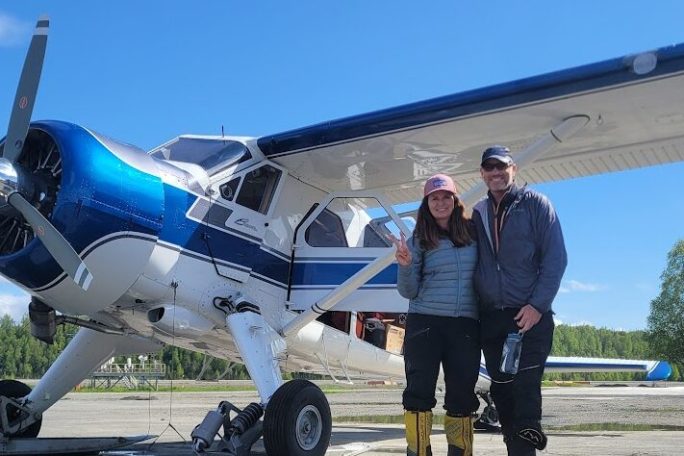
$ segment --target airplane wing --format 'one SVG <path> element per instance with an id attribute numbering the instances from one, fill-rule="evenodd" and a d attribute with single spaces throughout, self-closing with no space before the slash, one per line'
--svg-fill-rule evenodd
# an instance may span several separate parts
<path id="1" fill-rule="evenodd" d="M 453 176 L 462 194 L 480 182 L 479 171 L 480 154 L 488 144 L 503 144 L 509 146 L 514 154 L 527 150 L 545 138 L 556 144 L 539 155 L 518 173 L 519 181 L 534 183 L 555 181 L 684 160 L 684 43 L 669 47 L 580 67 L 329 122 L 259 138 L 257 144 L 266 157 L 285 167 L 293 175 L 327 192 L 370 189 L 383 191 L 392 204 L 420 200 L 424 179 L 438 171 Z M 568 133 L 564 120 L 573 117 L 582 121 Z"/>
<path id="2" fill-rule="evenodd" d="M 665 380 L 670 377 L 672 370 L 670 365 L 664 361 L 633 360 L 615 359 L 574 357 L 556 357 L 552 356 L 547 359 L 545 367 L 545 373 L 558 372 L 646 372 L 646 380 L 650 381 Z"/>

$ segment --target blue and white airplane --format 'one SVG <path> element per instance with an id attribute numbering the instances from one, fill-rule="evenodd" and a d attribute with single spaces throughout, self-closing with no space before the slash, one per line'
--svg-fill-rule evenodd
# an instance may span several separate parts
<path id="1" fill-rule="evenodd" d="M 316 386 L 304 380 L 283 381 L 281 371 L 321 372 L 345 381 L 358 377 L 402 378 L 404 370 L 401 343 L 407 301 L 397 295 L 394 250 L 386 236 L 391 230 L 409 231 L 392 206 L 420 199 L 423 180 L 436 172 L 453 175 L 466 205 L 471 205 L 486 193 L 478 171 L 482 148 L 491 143 L 511 144 L 520 167 L 519 180 L 531 183 L 548 182 L 684 160 L 684 45 L 680 45 L 258 138 L 181 135 L 148 152 L 63 120 L 30 122 L 47 42 L 48 18 L 39 19 L 21 77 L 6 138 L 0 146 L 0 273 L 32 296 L 29 311 L 33 336 L 51 344 L 57 326 L 65 321 L 82 327 L 33 390 L 15 380 L 0 381 L 0 432 L 6 438 L 38 436 L 44 412 L 109 358 L 123 354 L 157 352 L 165 343 L 244 363 L 262 400 L 240 412 L 228 427 L 235 437 L 262 434 L 269 455 L 323 455 L 330 439 L 331 415 L 326 398 Z M 546 371 L 644 371 L 652 380 L 668 378 L 670 368 L 665 362 L 551 357 Z M 193 433 L 195 450 L 206 449 L 230 414 L 224 402 Z M 485 398 L 490 379 L 482 366 L 477 389 Z"/>

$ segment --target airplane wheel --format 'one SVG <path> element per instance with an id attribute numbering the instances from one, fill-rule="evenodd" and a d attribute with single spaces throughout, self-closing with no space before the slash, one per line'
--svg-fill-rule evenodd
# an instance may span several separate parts
<path id="1" fill-rule="evenodd" d="M 0 380 L 0 396 L 15 398 L 23 397 L 31 392 L 31 388 L 27 385 L 21 382 L 14 380 Z M 42 423 L 42 419 L 40 419 L 18 434 L 9 437 L 34 438 L 38 436 Z M 18 415 L 19 411 L 15 408 L 10 406 L 7 412 L 10 419 Z"/>
<path id="2" fill-rule="evenodd" d="M 264 445 L 268 456 L 323 456 L 328 448 L 331 433 L 332 421 L 329 405 L 324 393 L 314 384 L 306 380 L 296 379 L 283 384 L 272 396 L 265 410 L 263 429 Z"/>

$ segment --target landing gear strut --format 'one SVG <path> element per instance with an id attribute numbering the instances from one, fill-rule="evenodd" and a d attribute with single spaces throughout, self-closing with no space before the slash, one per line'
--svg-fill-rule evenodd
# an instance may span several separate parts
<path id="1" fill-rule="evenodd" d="M 309 381 L 298 379 L 283 383 L 278 360 L 286 347 L 286 342 L 268 323 L 260 313 L 260 309 L 245 297 L 241 296 L 236 299 L 226 298 L 226 326 L 231 334 L 242 359 L 259 393 L 261 404 L 250 404 L 265 409 L 263 422 L 259 420 L 261 413 L 254 419 L 250 419 L 243 435 L 261 426 L 255 440 L 263 433 L 264 445 L 269 456 L 324 456 L 330 440 L 332 421 L 329 405 L 322 390 Z M 217 411 L 209 413 L 203 422 L 193 432 L 193 445 L 196 451 L 203 451 L 213 444 L 215 436 L 226 418 L 226 412 L 219 407 Z M 242 455 L 236 450 L 230 450 L 236 455 Z M 254 441 L 246 443 L 248 449 Z"/>

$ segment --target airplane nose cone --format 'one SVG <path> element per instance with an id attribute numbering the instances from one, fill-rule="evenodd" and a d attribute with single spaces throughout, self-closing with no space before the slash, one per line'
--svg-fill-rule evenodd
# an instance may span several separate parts
<path id="1" fill-rule="evenodd" d="M 7 204 L 7 199 L 10 194 L 16 192 L 18 189 L 18 178 L 16 170 L 10 161 L 4 158 L 0 158 L 0 204 Z"/>

